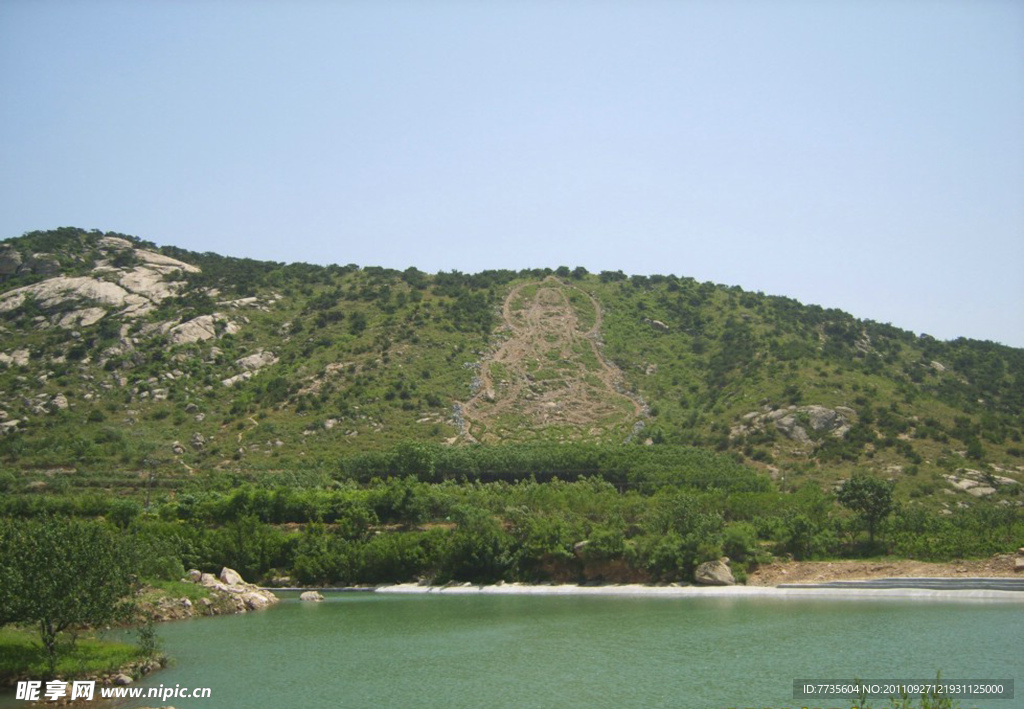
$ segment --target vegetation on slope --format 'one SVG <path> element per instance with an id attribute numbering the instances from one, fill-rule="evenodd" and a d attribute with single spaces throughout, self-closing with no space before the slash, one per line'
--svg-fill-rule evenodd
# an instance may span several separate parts
<path id="1" fill-rule="evenodd" d="M 698 562 L 726 552 L 740 569 L 771 554 L 812 557 L 891 553 L 929 559 L 993 553 L 1023 544 L 1024 352 L 985 341 L 940 341 L 819 307 L 676 276 L 633 276 L 575 268 L 427 274 L 418 270 L 260 262 L 157 246 L 128 236 L 69 228 L 29 234 L 0 244 L 0 477 L 4 515 L 27 518 L 50 511 L 104 519 L 151 541 L 154 571 L 171 578 L 183 567 L 229 565 L 254 578 L 288 573 L 309 582 L 635 577 L 684 581 Z M 841 482 L 861 473 L 892 482 L 896 505 L 869 529 L 835 500 Z"/>

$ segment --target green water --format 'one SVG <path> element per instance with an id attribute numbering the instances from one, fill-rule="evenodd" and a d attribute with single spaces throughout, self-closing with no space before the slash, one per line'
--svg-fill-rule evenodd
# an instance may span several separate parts
<path id="1" fill-rule="evenodd" d="M 1024 681 L 1024 608 L 1018 603 L 949 603 L 929 601 L 828 601 L 777 599 L 663 599 L 494 596 L 386 596 L 374 594 L 335 594 L 319 605 L 289 598 L 265 612 L 166 624 L 159 631 L 175 663 L 143 685 L 212 687 L 212 699 L 168 699 L 177 709 L 340 707 L 664 707 L 707 709 L 714 707 L 793 707 L 793 678 L 933 678 L 939 669 L 945 677 L 1010 678 Z M 1017 699 L 993 701 L 986 707 L 1024 707 L 1024 693 L 1017 691 Z M 164 706 L 149 700 L 128 706 Z M 837 700 L 820 706 L 842 706 Z"/>

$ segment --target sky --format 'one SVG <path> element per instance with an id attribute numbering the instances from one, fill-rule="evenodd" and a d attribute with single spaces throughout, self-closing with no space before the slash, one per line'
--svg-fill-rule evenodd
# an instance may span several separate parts
<path id="1" fill-rule="evenodd" d="M 1024 3 L 1014 0 L 630 0 L 471 0 L 233 1 L 0 0 L 0 239 L 64 225 L 127 233 L 164 245 L 281 262 L 352 263 L 433 272 L 568 266 L 640 274 L 673 274 L 794 298 L 944 339 L 964 336 L 1024 347 Z"/>

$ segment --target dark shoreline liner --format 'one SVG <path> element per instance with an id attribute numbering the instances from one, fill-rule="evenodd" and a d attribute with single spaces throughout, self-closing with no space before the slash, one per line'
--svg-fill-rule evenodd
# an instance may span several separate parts
<path id="1" fill-rule="evenodd" d="M 913 589 L 946 591 L 969 590 L 994 590 L 1020 592 L 1024 593 L 1024 579 L 991 577 L 955 578 L 929 577 L 897 577 L 868 580 L 840 580 L 814 584 L 802 583 L 780 584 L 777 588 L 796 589 Z"/>

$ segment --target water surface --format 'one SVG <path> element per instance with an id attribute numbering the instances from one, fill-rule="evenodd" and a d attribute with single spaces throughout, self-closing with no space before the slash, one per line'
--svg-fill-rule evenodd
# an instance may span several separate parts
<path id="1" fill-rule="evenodd" d="M 377 594 L 331 594 L 324 603 L 301 603 L 291 596 L 270 610 L 246 615 L 189 620 L 161 626 L 165 648 L 176 660 L 173 666 L 152 676 L 144 685 L 211 686 L 212 699 L 167 700 L 178 709 L 251 709 L 255 707 L 666 707 L 702 709 L 717 707 L 793 707 L 792 686 L 794 678 L 933 678 L 939 669 L 946 678 L 1024 678 L 1024 611 L 1018 603 L 730 598 L 653 598 L 478 596 L 388 596 Z M 1024 706 L 1020 698 L 990 703 L 997 709 Z M 160 706 L 149 699 L 129 706 Z"/>

